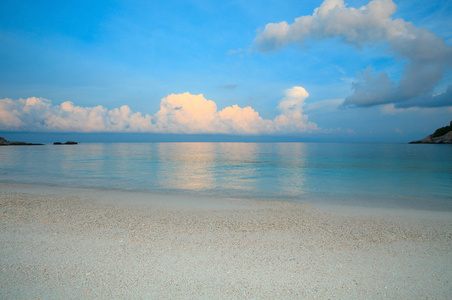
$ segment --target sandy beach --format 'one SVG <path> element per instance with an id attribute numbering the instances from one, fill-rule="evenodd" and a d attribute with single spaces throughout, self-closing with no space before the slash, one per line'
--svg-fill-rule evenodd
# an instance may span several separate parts
<path id="1" fill-rule="evenodd" d="M 452 299 L 452 212 L 323 206 L 311 206 L 292 203 L 226 199 L 213 199 L 106 190 L 70 189 L 1 183 L 0 188 L 0 299 L 142 298 L 203 299 L 438 299 Z"/>

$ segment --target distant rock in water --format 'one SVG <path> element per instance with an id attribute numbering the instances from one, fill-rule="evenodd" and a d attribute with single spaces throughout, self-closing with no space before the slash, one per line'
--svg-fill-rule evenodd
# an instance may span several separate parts
<path id="1" fill-rule="evenodd" d="M 44 144 L 35 143 L 17 142 L 15 142 L 9 141 L 2 137 L 0 137 L 0 146 L 16 146 L 27 145 L 25 146 L 32 145 L 42 145 Z"/>
<path id="2" fill-rule="evenodd" d="M 74 145 L 78 144 L 78 142 L 70 141 L 65 142 L 67 143 L 55 142 L 54 145 Z"/>
<path id="3" fill-rule="evenodd" d="M 437 129 L 434 133 L 418 141 L 414 141 L 409 143 L 412 144 L 452 144 L 452 121 L 451 121 L 449 126 L 442 127 Z"/>

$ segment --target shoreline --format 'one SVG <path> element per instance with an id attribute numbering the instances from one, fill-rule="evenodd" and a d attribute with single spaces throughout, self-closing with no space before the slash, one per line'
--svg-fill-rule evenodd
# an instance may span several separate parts
<path id="1" fill-rule="evenodd" d="M 414 197 L 414 203 L 407 205 L 407 199 L 401 202 L 394 202 L 390 198 L 383 201 L 363 201 L 356 199 L 347 199 L 342 197 L 335 201 L 328 197 L 319 196 L 315 201 L 307 200 L 304 194 L 302 198 L 288 197 L 271 197 L 259 199 L 255 197 L 247 195 L 223 195 L 203 193 L 196 193 L 192 191 L 181 191 L 177 190 L 173 191 L 154 191 L 143 189 L 138 190 L 106 187 L 104 188 L 92 186 L 68 186 L 35 182 L 30 182 L 0 181 L 0 189 L 19 189 L 34 192 L 38 191 L 43 192 L 57 192 L 65 191 L 70 194 L 70 191 L 75 191 L 88 193 L 92 192 L 97 193 L 110 193 L 114 196 L 116 194 L 130 194 L 137 198 L 147 199 L 152 198 L 165 198 L 180 199 L 184 198 L 195 199 L 204 199 L 207 203 L 214 199 L 214 202 L 223 201 L 261 202 L 270 203 L 274 202 L 279 203 L 287 203 L 310 206 L 330 210 L 336 208 L 340 210 L 347 209 L 367 211 L 366 210 L 387 212 L 394 211 L 413 211 L 429 213 L 429 212 L 452 213 L 452 208 L 447 207 L 427 206 L 421 203 Z M 372 200 L 378 200 L 374 196 Z M 309 196 L 315 198 L 314 194 Z"/>
<path id="2" fill-rule="evenodd" d="M 0 274 L 0 298 L 185 298 L 365 298 L 369 299 L 392 298 L 425 298 L 446 299 L 452 296 L 451 279 L 452 213 L 430 211 L 298 204 L 289 202 L 271 201 L 219 199 L 178 195 L 161 195 L 137 192 L 64 188 L 33 185 L 0 183 Z"/>

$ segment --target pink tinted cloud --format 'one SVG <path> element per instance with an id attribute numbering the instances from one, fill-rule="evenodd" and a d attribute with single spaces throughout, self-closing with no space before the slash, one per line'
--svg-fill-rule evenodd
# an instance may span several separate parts
<path id="1" fill-rule="evenodd" d="M 279 108 L 282 113 L 272 120 L 263 118 L 251 107 L 241 107 L 234 105 L 218 110 L 216 103 L 205 98 L 202 94 L 194 95 L 189 93 L 173 94 L 161 99 L 159 111 L 153 115 L 134 112 L 126 105 L 110 110 L 100 105 L 93 107 L 83 107 L 75 105 L 71 102 L 64 102 L 59 105 L 53 105 L 51 101 L 46 99 L 33 97 L 26 99 L 0 99 L 0 130 L 9 131 L 60 132 L 138 132 L 163 133 L 204 134 L 247 134 L 251 135 L 266 134 L 283 134 L 309 132 L 318 130 L 317 124 L 308 121 L 307 115 L 303 114 L 304 101 L 310 95 L 301 87 L 295 87 L 286 91 L 286 97 L 280 101 Z"/>

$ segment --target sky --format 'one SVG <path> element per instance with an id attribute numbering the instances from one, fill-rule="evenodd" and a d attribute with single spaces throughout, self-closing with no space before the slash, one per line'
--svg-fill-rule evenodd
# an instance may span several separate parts
<path id="1" fill-rule="evenodd" d="M 1 0 L 0 8 L 0 134 L 27 133 L 108 133 L 186 136 L 239 136 L 243 140 L 264 136 L 269 140 L 279 140 L 289 137 L 297 141 L 328 141 L 403 142 L 420 139 L 433 132 L 436 128 L 448 125 L 452 117 L 452 3 L 447 0 L 422 1 L 418 0 L 352 0 L 345 2 L 341 0 L 259 0 L 209 1 L 205 0 L 165 1 L 19 1 Z"/>

